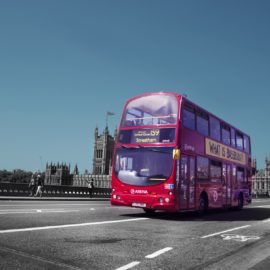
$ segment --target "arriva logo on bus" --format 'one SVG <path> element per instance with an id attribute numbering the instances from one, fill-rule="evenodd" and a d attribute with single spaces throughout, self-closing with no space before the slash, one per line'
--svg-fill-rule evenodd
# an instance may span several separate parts
<path id="1" fill-rule="evenodd" d="M 233 162 L 243 165 L 247 164 L 246 163 L 246 154 L 242 152 L 223 144 L 217 142 L 213 140 L 206 138 L 205 141 L 206 154 L 212 156 L 219 158 L 225 159 L 229 161 Z"/>

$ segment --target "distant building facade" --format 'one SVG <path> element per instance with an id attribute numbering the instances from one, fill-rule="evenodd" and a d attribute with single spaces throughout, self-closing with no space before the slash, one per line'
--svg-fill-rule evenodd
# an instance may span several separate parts
<path id="1" fill-rule="evenodd" d="M 267 157 L 265 160 L 265 168 L 258 171 L 257 172 L 252 178 L 252 186 L 253 194 L 256 195 L 264 195 L 269 196 L 270 194 L 270 162 Z"/>
<path id="2" fill-rule="evenodd" d="M 87 186 L 91 179 L 94 179 L 94 186 L 98 188 L 111 188 L 111 166 L 113 153 L 115 144 L 115 140 L 117 135 L 117 129 L 114 133 L 114 137 L 110 135 L 107 125 L 105 129 L 102 134 L 99 134 L 97 126 L 94 133 L 94 145 L 93 158 L 92 162 L 93 168 L 92 174 L 85 172 L 84 174 L 80 175 L 77 164 L 76 164 L 72 173 L 71 168 L 65 164 L 52 164 L 46 164 L 46 167 L 44 183 L 46 185 L 65 185 L 82 186 L 87 187 Z"/>
<path id="3" fill-rule="evenodd" d="M 70 174 L 70 164 L 68 167 L 65 163 L 59 164 L 60 163 L 54 164 L 53 163 L 49 164 L 47 162 L 46 167 L 44 183 L 46 185 L 72 185 L 72 174 Z"/>
<path id="4" fill-rule="evenodd" d="M 117 130 L 116 129 L 113 136 L 109 134 L 108 126 L 106 126 L 105 129 L 102 134 L 99 134 L 98 129 L 98 127 L 96 127 L 94 135 L 95 138 L 94 143 L 93 164 L 93 171 L 92 173 L 96 175 L 109 175 L 110 173 L 111 166 L 113 153 L 117 134 Z"/>

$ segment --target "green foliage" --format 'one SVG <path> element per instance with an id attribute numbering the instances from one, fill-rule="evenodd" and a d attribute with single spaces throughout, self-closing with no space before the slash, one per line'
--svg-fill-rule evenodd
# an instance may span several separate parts
<path id="1" fill-rule="evenodd" d="M 5 170 L 0 170 L 0 182 L 18 183 L 29 183 L 32 174 L 33 174 L 32 172 L 28 172 L 20 169 L 15 169 L 17 170 L 11 171 L 13 172 Z"/>

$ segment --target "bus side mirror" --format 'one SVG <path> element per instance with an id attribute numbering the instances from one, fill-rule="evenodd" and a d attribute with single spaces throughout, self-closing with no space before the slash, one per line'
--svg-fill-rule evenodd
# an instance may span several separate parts
<path id="1" fill-rule="evenodd" d="M 179 160 L 180 158 L 180 149 L 173 149 L 173 159 L 175 160 Z"/>

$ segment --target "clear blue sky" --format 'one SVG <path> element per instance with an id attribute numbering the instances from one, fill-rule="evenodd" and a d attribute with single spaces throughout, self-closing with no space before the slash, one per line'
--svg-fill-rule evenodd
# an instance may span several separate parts
<path id="1" fill-rule="evenodd" d="M 163 90 L 187 94 L 190 99 L 249 134 L 252 139 L 253 156 L 257 158 L 259 167 L 263 168 L 265 156 L 270 154 L 270 26 L 270 1 L 251 1 L 245 0 L 211 1 L 109 0 L 72 0 L 47 0 L 41 1 L 1 0 L 0 8 L 0 169 L 12 170 L 18 168 L 32 171 L 43 169 L 47 161 L 71 163 L 72 168 L 77 162 L 81 173 L 86 169 L 91 170 L 92 162 L 94 129 L 97 124 L 100 130 L 105 128 L 106 111 L 111 111 L 116 114 L 108 119 L 111 133 L 118 124 L 122 108 L 126 99 L 143 92 Z"/>

